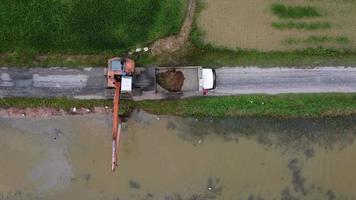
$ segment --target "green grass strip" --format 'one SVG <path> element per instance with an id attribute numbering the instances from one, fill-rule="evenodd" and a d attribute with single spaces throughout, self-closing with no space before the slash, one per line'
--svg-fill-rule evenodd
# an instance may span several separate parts
<path id="1" fill-rule="evenodd" d="M 330 23 L 326 22 L 273 22 L 272 25 L 273 28 L 281 30 L 292 29 L 312 30 L 321 29 L 327 29 L 331 28 L 331 27 Z"/>
<path id="2" fill-rule="evenodd" d="M 356 94 L 285 94 L 276 96 L 262 95 L 252 95 L 217 97 L 202 97 L 189 99 L 169 101 L 146 101 L 137 103 L 142 108 L 150 112 L 160 114 L 168 114 L 185 116 L 206 117 L 220 117 L 259 116 L 283 117 L 281 118 L 296 117 L 312 117 L 335 116 L 342 116 L 356 113 Z"/>
<path id="3" fill-rule="evenodd" d="M 129 101 L 123 101 L 121 105 L 122 114 L 127 114 L 135 108 L 139 108 L 155 114 L 202 117 L 212 117 L 216 118 L 227 117 L 243 117 L 243 116 L 288 118 L 301 117 L 310 117 L 314 118 L 321 117 L 328 117 L 352 115 L 356 114 L 356 94 L 348 94 L 331 93 L 327 94 L 293 94 L 271 95 L 249 95 L 235 96 L 213 97 L 200 97 L 177 100 L 164 100 L 156 101 L 150 100 L 137 102 Z M 30 98 L 4 98 L 0 100 L 0 107 L 4 108 L 13 107 L 18 107 L 22 108 L 29 107 L 48 107 L 61 108 L 67 110 L 72 107 L 83 107 L 90 108 L 96 106 L 111 106 L 111 100 L 80 100 L 61 98 L 46 99 Z"/>
<path id="4" fill-rule="evenodd" d="M 181 65 L 200 65 L 213 67 L 230 66 L 250 66 L 273 67 L 277 66 L 292 67 L 305 67 L 342 65 L 343 66 L 355 66 L 356 60 L 356 52 L 352 50 L 348 50 L 325 48 L 321 47 L 317 48 L 307 48 L 302 50 L 286 51 L 281 51 L 263 52 L 255 50 L 241 50 L 237 49 L 235 50 L 215 47 L 211 45 L 204 45 L 197 47 L 191 47 L 191 49 L 186 52 L 185 56 L 179 61 Z M 166 62 L 162 61 L 164 66 L 170 64 L 169 60 Z"/>
<path id="5" fill-rule="evenodd" d="M 272 13 L 280 18 L 286 19 L 290 18 L 297 19 L 301 18 L 318 17 L 322 16 L 317 10 L 315 7 L 307 6 L 288 6 L 281 4 L 272 4 L 271 7 Z"/>

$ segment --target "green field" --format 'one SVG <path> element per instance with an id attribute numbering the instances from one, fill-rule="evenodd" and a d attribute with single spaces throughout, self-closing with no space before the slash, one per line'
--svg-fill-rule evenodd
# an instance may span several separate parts
<path id="1" fill-rule="evenodd" d="M 0 53 L 18 51 L 31 54 L 32 53 L 46 53 L 51 52 L 71 54 L 84 53 L 110 52 L 118 54 L 140 45 L 145 45 L 159 38 L 179 32 L 179 30 L 184 16 L 186 1 L 184 0 L 72 0 L 0 0 Z"/>
<path id="2" fill-rule="evenodd" d="M 121 105 L 121 115 L 128 115 L 134 109 L 143 109 L 151 113 L 165 115 L 171 115 L 197 117 L 211 117 L 215 118 L 230 117 L 244 117 L 248 116 L 257 117 L 271 117 L 284 118 L 307 117 L 309 118 L 330 117 L 352 115 L 356 115 L 356 94 L 294 94 L 272 95 L 248 95 L 236 96 L 214 97 L 203 97 L 175 100 L 148 101 L 141 101 L 137 102 L 124 100 Z M 91 108 L 95 106 L 112 106 L 112 101 L 108 100 L 78 100 L 62 98 L 43 99 L 33 98 L 4 98 L 0 100 L 0 108 L 4 108 L 15 107 L 19 108 L 36 107 L 48 107 L 68 110 L 72 107 L 79 107 Z"/>

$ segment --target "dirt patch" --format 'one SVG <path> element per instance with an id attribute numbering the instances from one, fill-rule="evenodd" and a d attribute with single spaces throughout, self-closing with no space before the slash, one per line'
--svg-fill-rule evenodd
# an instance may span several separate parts
<path id="1" fill-rule="evenodd" d="M 157 74 L 157 81 L 160 86 L 165 89 L 171 92 L 180 92 L 182 88 L 184 81 L 184 74 L 180 71 L 172 70 L 168 70 L 168 71 L 161 73 Z"/>
<path id="2" fill-rule="evenodd" d="M 356 48 L 356 36 L 354 33 L 356 30 L 356 23 L 354 23 L 356 8 L 356 1 L 328 0 L 323 1 L 293 0 L 283 1 L 282 4 L 288 6 L 310 6 L 317 9 L 322 16 L 298 19 L 282 19 L 271 12 L 271 5 L 282 2 L 277 0 L 252 0 L 248 1 L 240 0 L 220 0 L 222 1 L 207 0 L 204 9 L 198 19 L 198 26 L 205 32 L 204 41 L 213 45 L 231 48 L 254 49 L 264 51 L 280 51 L 319 47 L 320 46 L 329 48 L 350 49 Z M 272 23 L 330 23 L 330 28 L 326 29 L 304 30 L 288 29 L 280 30 L 273 27 Z M 295 40 L 306 40 L 310 37 L 344 37 L 350 41 L 341 44 L 333 40 L 326 40 L 322 42 L 314 43 L 289 43 L 284 41 Z"/>
<path id="3" fill-rule="evenodd" d="M 195 11 L 196 7 L 196 1 L 198 0 L 189 0 L 185 19 L 182 26 L 180 31 L 179 34 L 158 40 L 155 42 L 150 46 L 151 52 L 155 55 L 166 53 L 170 53 L 174 52 L 178 50 L 187 42 L 192 26 Z"/>

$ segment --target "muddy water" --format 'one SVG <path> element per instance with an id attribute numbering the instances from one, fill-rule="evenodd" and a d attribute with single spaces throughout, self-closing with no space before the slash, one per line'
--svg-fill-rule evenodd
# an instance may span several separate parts
<path id="1" fill-rule="evenodd" d="M 203 38 L 205 42 L 218 46 L 223 46 L 233 49 L 238 48 L 265 51 L 280 51 L 310 48 L 315 48 L 321 46 L 329 48 L 354 49 L 356 46 L 356 34 L 354 34 L 356 30 L 355 16 L 356 10 L 356 1 L 352 0 L 255 0 L 205 0 L 204 3 L 204 8 L 198 19 L 198 25 L 205 33 Z M 294 6 L 310 6 L 315 7 L 322 12 L 324 16 L 315 18 L 296 20 L 281 20 L 271 12 L 270 6 L 276 3 Z M 331 29 L 324 29 L 308 31 L 291 29 L 287 30 L 278 30 L 272 27 L 272 22 L 327 22 L 331 24 Z M 311 36 L 316 36 L 347 37 L 350 41 L 346 43 L 338 43 L 332 40 L 318 43 L 308 42 L 300 42 L 296 44 L 289 44 L 285 42 L 290 38 L 305 40 Z"/>
<path id="2" fill-rule="evenodd" d="M 310 120 L 231 119 L 219 120 L 199 120 L 162 116 L 158 117 L 141 112 L 135 112 L 124 125 L 119 168 L 115 173 L 110 172 L 111 146 L 110 137 L 111 117 L 107 115 L 96 115 L 55 117 L 43 119 L 0 119 L 0 199 L 173 199 L 329 199 L 356 199 L 356 145 L 354 141 L 356 133 L 356 119 Z"/>

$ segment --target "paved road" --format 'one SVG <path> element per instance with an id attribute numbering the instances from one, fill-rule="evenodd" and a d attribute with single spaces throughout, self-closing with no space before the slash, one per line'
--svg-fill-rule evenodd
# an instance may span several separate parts
<path id="1" fill-rule="evenodd" d="M 356 92 L 356 68 L 331 67 L 308 69 L 280 68 L 265 68 L 267 69 L 252 67 L 245 68 L 235 67 L 224 67 L 216 70 L 217 74 L 217 87 L 214 92 L 208 93 L 211 95 L 231 95 L 261 93 L 271 94 L 286 93 L 342 92 L 347 93 L 352 92 Z M 104 68 L 87 68 L 81 69 L 59 68 L 35 68 L 26 70 L 22 69 L 6 68 L 0 68 L 0 97 L 13 96 L 47 97 L 64 96 L 85 99 L 89 99 L 93 98 L 98 99 L 111 97 L 110 90 L 105 90 Z M 147 93 L 147 97 L 143 96 L 139 99 L 155 98 Z"/>
<path id="2" fill-rule="evenodd" d="M 88 99 L 92 98 L 99 99 L 106 97 L 104 68 L 84 68 L 80 69 L 60 68 L 34 68 L 26 70 L 24 69 L 4 68 L 0 68 L 0 97 L 16 96 L 20 97 L 24 96 L 31 97 L 47 97 L 66 96 L 78 98 Z"/>
<path id="3" fill-rule="evenodd" d="M 336 92 L 349 93 L 356 92 L 356 68 L 330 67 L 307 69 L 283 68 L 264 68 L 251 67 L 245 68 L 229 67 L 225 67 L 216 70 L 217 74 L 217 87 L 214 93 L 217 95 L 233 95 L 240 94 L 263 93 L 268 94 L 291 93 L 313 93 Z"/>

